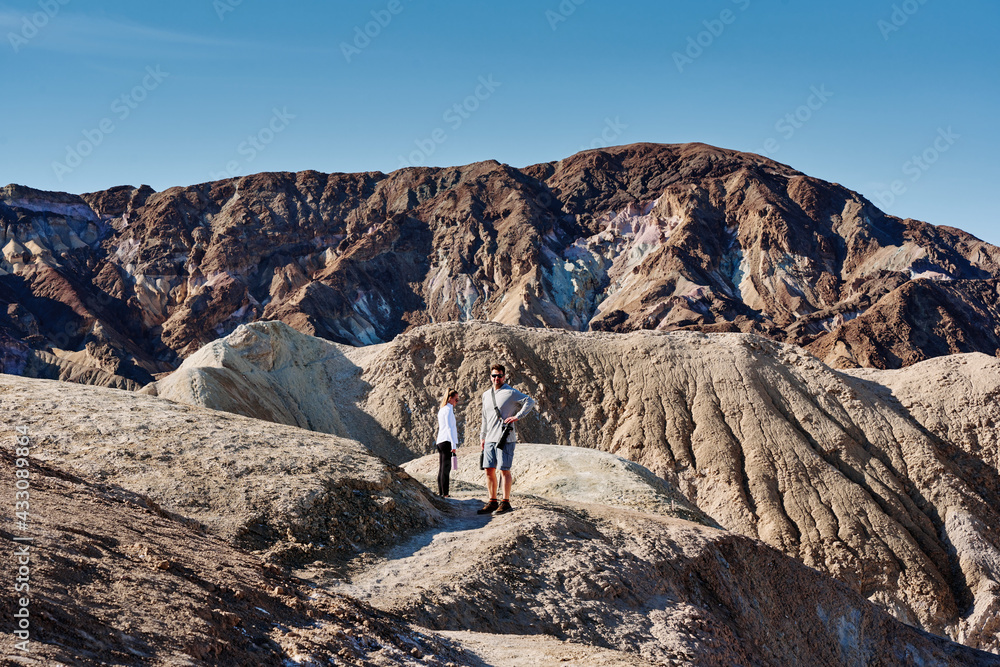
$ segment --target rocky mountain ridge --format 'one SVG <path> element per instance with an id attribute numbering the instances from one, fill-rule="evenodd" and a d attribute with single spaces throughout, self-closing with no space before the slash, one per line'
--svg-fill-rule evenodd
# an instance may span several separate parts
<path id="1" fill-rule="evenodd" d="M 896 368 L 947 353 L 1000 350 L 1000 315 L 997 311 L 1000 250 L 961 231 L 887 216 L 858 194 L 762 157 L 698 144 L 637 144 L 583 152 L 566 159 L 518 169 L 492 161 L 451 168 L 407 168 L 388 174 L 267 173 L 157 192 L 147 187 L 120 187 L 80 196 L 43 192 L 13 185 L 1 189 L 0 342 L 7 372 L 75 376 L 98 384 L 141 385 L 172 369 L 203 345 L 252 320 L 280 320 L 305 333 L 356 346 L 384 342 L 415 325 L 432 322 L 486 320 L 529 326 L 619 332 L 647 329 L 752 332 L 801 345 L 834 366 Z M 55 370 L 37 351 L 60 358 Z"/>

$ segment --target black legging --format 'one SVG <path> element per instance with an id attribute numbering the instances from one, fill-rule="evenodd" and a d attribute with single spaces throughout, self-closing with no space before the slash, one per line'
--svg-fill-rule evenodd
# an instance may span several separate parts
<path id="1" fill-rule="evenodd" d="M 438 490 L 439 494 L 443 496 L 449 496 L 452 444 L 447 441 L 436 444 L 439 455 Z"/>

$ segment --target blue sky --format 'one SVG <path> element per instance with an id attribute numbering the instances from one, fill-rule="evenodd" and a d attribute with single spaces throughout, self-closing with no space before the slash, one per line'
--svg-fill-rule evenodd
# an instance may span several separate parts
<path id="1" fill-rule="evenodd" d="M 695 141 L 764 154 L 809 174 L 859 191 L 889 213 L 958 227 L 1000 245 L 1000 229 L 988 184 L 997 181 L 1000 146 L 998 71 L 1000 4 L 983 0 L 845 0 L 835 3 L 776 0 L 641 1 L 567 0 L 471 2 L 400 0 L 270 3 L 259 0 L 178 0 L 168 3 L 68 0 L 0 1 L 0 67 L 5 89 L 0 126 L 0 182 L 79 193 L 125 184 L 148 184 L 157 189 L 264 171 L 390 171 L 409 164 L 444 166 L 494 159 L 519 167 L 565 157 L 590 146 L 646 141 L 672 143 Z"/>

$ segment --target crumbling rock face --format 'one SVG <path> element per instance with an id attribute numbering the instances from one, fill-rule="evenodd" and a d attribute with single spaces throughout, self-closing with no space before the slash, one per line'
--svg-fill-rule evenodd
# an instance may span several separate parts
<path id="1" fill-rule="evenodd" d="M 193 529 L 189 521 L 172 517 L 149 498 L 66 472 L 64 467 L 33 463 L 20 469 L 30 473 L 30 526 L 23 531 L 6 522 L 0 534 L 0 567 L 13 577 L 25 558 L 14 554 L 28 547 L 29 589 L 16 594 L 12 585 L 3 587 L 0 600 L 14 615 L 21 595 L 30 596 L 27 651 L 18 650 L 16 637 L 9 635 L 0 654 L 4 664 L 61 665 L 74 664 L 237 665 L 328 664 L 389 666 L 476 664 L 476 657 L 451 640 L 424 631 L 351 598 L 318 591 L 218 537 Z M 16 457 L 5 448 L 0 454 L 2 470 L 13 471 Z M 0 497 L 7 506 L 14 507 L 14 484 L 4 484 Z M 54 395 L 49 403 L 56 416 L 64 402 Z M 13 537 L 33 537 L 31 542 L 15 542 Z"/>
<path id="2" fill-rule="evenodd" d="M 977 352 L 927 360 L 904 369 L 885 371 L 858 369 L 846 372 L 860 380 L 864 387 L 876 392 L 882 389 L 931 434 L 936 437 L 943 453 L 962 470 L 962 474 L 987 502 L 996 503 L 1000 495 L 1000 360 Z"/>
<path id="3" fill-rule="evenodd" d="M 324 174 L 312 172 L 260 174 L 160 192 L 126 187 L 78 196 L 8 186 L 0 190 L 3 218 L 0 306 L 18 306 L 25 312 L 0 318 L 0 329 L 39 350 L 77 352 L 90 343 L 129 355 L 125 378 L 144 384 L 209 342 L 257 319 L 280 320 L 305 333 L 356 346 L 388 341 L 415 324 L 482 319 L 527 326 L 620 332 L 647 329 L 757 332 L 773 339 L 807 345 L 831 365 L 895 367 L 945 353 L 997 350 L 995 299 L 982 292 L 1000 278 L 1000 250 L 956 229 L 887 216 L 857 194 L 758 156 L 696 144 L 674 145 L 638 144 L 580 153 L 564 160 L 517 169 L 491 161 L 450 168 L 407 168 L 392 173 Z M 943 289 L 952 305 L 946 317 L 925 306 Z"/>
<path id="4" fill-rule="evenodd" d="M 515 477 L 518 497 L 524 494 L 540 496 L 553 501 L 602 505 L 651 514 L 679 518 L 716 528 L 720 527 L 685 498 L 677 489 L 642 466 L 613 454 L 586 448 L 536 444 L 520 442 L 516 446 L 515 463 L 511 470 Z M 450 473 L 451 487 L 480 492 L 484 489 L 485 475 L 478 466 L 479 452 L 478 447 L 461 450 L 457 470 Z M 429 488 L 435 488 L 438 471 L 438 457 L 437 453 L 409 461 L 403 466 L 404 470 Z"/>
<path id="5" fill-rule="evenodd" d="M 620 510 L 602 505 L 558 504 L 521 496 L 513 513 L 492 518 L 453 520 L 446 525 L 447 533 L 419 536 L 390 553 L 385 561 L 363 571 L 340 589 L 370 604 L 437 631 L 472 629 L 511 636 L 541 634 L 639 655 L 636 663 L 712 666 L 745 665 L 822 665 L 921 664 L 976 665 L 1000 664 L 1000 658 L 949 643 L 894 620 L 847 587 L 751 539 L 680 520 Z"/>
<path id="6" fill-rule="evenodd" d="M 174 403 L 129 392 L 4 375 L 0 377 L 0 410 L 7 415 L 18 415 L 18 425 L 28 430 L 35 445 L 34 456 L 75 470 L 89 478 L 150 497 L 170 513 L 184 517 L 241 547 L 267 552 L 276 562 L 291 563 L 321 558 L 340 559 L 352 557 L 358 549 L 372 549 L 392 543 L 402 536 L 434 524 L 440 518 L 425 488 L 398 469 L 378 458 L 356 441 L 244 417 Z"/>
<path id="7" fill-rule="evenodd" d="M 682 491 L 687 499 L 726 529 L 760 539 L 812 567 L 828 572 L 904 621 L 977 647 L 996 649 L 997 567 L 1000 558 L 999 499 L 954 460 L 946 443 L 931 434 L 880 387 L 871 388 L 830 369 L 800 349 L 751 335 L 637 332 L 629 335 L 569 333 L 483 323 L 428 325 L 399 336 L 390 344 L 345 351 L 360 373 L 341 377 L 364 388 L 362 394 L 345 393 L 378 427 L 420 456 L 431 451 L 440 396 L 451 386 L 463 397 L 457 412 L 466 447 L 477 450 L 481 407 L 479 399 L 492 362 L 506 363 L 513 385 L 540 400 L 537 412 L 518 425 L 519 440 L 603 449 L 642 464 Z M 216 401 L 209 392 L 200 399 L 211 408 Z M 263 336 L 268 328 L 253 324 L 248 328 Z M 345 385 L 330 385 L 330 392 L 340 393 Z"/>
<path id="8" fill-rule="evenodd" d="M 0 452 L 1 469 L 26 471 L 32 501 L 26 528 L 5 523 L 0 567 L 15 572 L 17 537 L 30 535 L 30 659 L 36 663 L 212 664 L 479 665 L 677 665 L 898 664 L 997 665 L 1000 659 L 901 624 L 844 586 L 751 539 L 676 518 L 668 512 L 697 513 L 666 484 L 637 467 L 600 452 L 537 446 L 533 459 L 542 464 L 523 482 L 567 498 L 588 487 L 590 474 L 600 473 L 623 502 L 616 506 L 520 497 L 516 512 L 492 519 L 473 514 L 474 500 L 439 501 L 434 523 L 425 522 L 412 537 L 384 524 L 405 515 L 429 514 L 422 489 L 404 474 L 357 452 L 359 445 L 302 431 L 130 393 L 8 376 L 0 385 L 0 405 L 26 433 L 30 456 Z M 287 516 L 265 525 L 288 532 L 278 543 L 287 550 L 308 537 L 315 542 L 300 573 L 318 574 L 311 583 L 274 565 L 275 550 L 248 552 L 242 516 L 253 507 Z M 312 452 L 317 441 L 340 473 L 331 476 Z M 28 661 L 9 641 L 2 657 L 13 665 Z M 21 606 L 9 586 L 0 597 L 12 609 Z M 13 506 L 14 484 L 0 490 L 0 500 Z M 388 493 L 395 502 L 373 507 L 368 500 Z M 334 489 L 326 496 L 313 483 L 329 479 Z M 316 525 L 303 534 L 303 508 Z M 255 502 L 257 489 L 272 498 L 270 505 Z M 188 465 L 188 455 L 198 451 L 200 467 Z M 239 462 L 228 455 L 233 441 L 239 448 Z M 438 634 L 426 626 L 462 630 Z M 364 525 L 376 539 L 360 539 Z"/>
<path id="9" fill-rule="evenodd" d="M 994 279 L 942 281 L 921 279 L 906 282 L 878 301 L 862 314 L 832 332 L 822 335 L 806 348 L 831 365 L 847 368 L 872 368 L 891 369 L 909 366 L 925 359 L 959 353 L 982 352 L 995 356 L 1000 353 L 1000 282 Z"/>
<path id="10" fill-rule="evenodd" d="M 377 348 L 352 348 L 300 333 L 282 322 L 259 322 L 241 326 L 230 335 L 206 346 L 186 360 L 177 371 L 141 390 L 176 402 L 202 406 L 361 441 L 370 451 L 397 465 L 411 458 L 411 451 L 360 408 L 366 386 L 360 381 L 361 368 L 358 361 Z"/>

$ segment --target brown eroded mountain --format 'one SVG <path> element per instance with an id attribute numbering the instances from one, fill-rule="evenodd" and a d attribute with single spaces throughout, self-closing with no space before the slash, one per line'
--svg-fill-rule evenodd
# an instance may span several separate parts
<path id="1" fill-rule="evenodd" d="M 482 319 L 527 326 L 622 332 L 644 329 L 754 332 L 804 346 L 833 365 L 895 368 L 946 353 L 979 351 L 994 355 L 1000 346 L 997 302 L 1000 250 L 961 231 L 888 216 L 851 190 L 818 180 L 760 156 L 700 145 L 637 144 L 580 153 L 564 160 L 519 169 L 492 161 L 451 168 L 409 168 L 386 174 L 267 173 L 157 192 L 147 188 L 120 187 L 80 196 L 43 192 L 13 185 L 0 189 L 0 343 L 5 371 L 125 387 L 143 385 L 207 343 L 255 319 L 280 319 L 302 332 L 353 345 L 385 342 L 414 324 Z"/>

